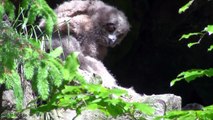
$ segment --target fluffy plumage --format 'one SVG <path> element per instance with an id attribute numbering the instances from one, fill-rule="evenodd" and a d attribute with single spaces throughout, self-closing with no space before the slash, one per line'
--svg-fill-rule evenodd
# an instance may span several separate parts
<path id="1" fill-rule="evenodd" d="M 122 12 L 115 8 L 106 4 L 101 1 L 97 0 L 82 1 L 78 0 L 71 0 L 73 1 L 65 2 L 58 6 L 55 10 L 57 17 L 58 22 L 55 27 L 55 31 L 57 31 L 53 33 L 52 47 L 53 49 L 62 45 L 64 53 L 64 58 L 71 52 L 76 51 L 80 51 L 79 59 L 82 71 L 88 71 L 88 73 L 93 73 L 101 77 L 103 81 L 103 85 L 109 87 L 116 85 L 114 77 L 109 73 L 100 60 L 103 60 L 107 53 L 107 47 L 113 47 L 121 42 L 126 35 L 129 30 L 129 24 L 125 16 Z M 44 26 L 46 21 L 42 21 L 39 26 Z M 49 44 L 47 42 L 47 48 L 49 48 Z"/>

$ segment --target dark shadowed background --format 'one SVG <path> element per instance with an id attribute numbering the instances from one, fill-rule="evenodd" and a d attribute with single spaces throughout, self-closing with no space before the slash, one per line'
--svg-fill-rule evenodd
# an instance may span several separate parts
<path id="1" fill-rule="evenodd" d="M 107 57 L 104 62 L 107 67 L 116 78 L 121 86 L 129 87 L 133 86 L 138 93 L 145 94 L 154 94 L 173 93 L 182 97 L 183 101 L 183 105 L 196 102 L 205 105 L 213 104 L 213 82 L 212 78 L 201 78 L 188 84 L 186 81 L 179 82 L 173 87 L 169 86 L 171 80 L 175 78 L 180 72 L 190 69 L 197 68 L 204 68 L 202 69 L 213 67 L 213 53 L 207 52 L 208 46 L 212 43 L 213 37 L 205 36 L 199 45 L 194 46 L 189 49 L 186 42 L 199 40 L 199 37 L 194 37 L 188 40 L 182 41 L 178 41 L 182 34 L 192 32 L 200 31 L 209 24 L 213 24 L 213 1 L 203 0 L 195 0 L 195 1 L 188 11 L 182 14 L 178 14 L 178 9 L 189 1 L 187 0 L 114 0 L 103 0 L 109 4 L 115 6 L 126 14 L 131 25 L 131 30 L 123 42 L 115 48 L 111 49 Z M 59 4 L 63 2 L 63 0 L 47 0 L 50 6 L 54 9 L 58 3 Z"/>

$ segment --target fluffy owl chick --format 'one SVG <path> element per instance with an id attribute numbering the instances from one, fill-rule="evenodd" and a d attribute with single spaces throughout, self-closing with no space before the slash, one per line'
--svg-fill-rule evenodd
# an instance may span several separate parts
<path id="1" fill-rule="evenodd" d="M 57 24 L 55 27 L 55 31 L 53 34 L 51 47 L 47 42 L 47 48 L 52 47 L 53 49 L 62 45 L 64 53 L 64 58 L 70 53 L 74 51 L 78 51 L 82 54 L 79 55 L 80 67 L 83 71 L 88 71 L 89 73 L 93 73 L 101 77 L 103 81 L 104 86 L 112 86 L 116 85 L 115 79 L 108 71 L 100 60 L 103 60 L 107 53 L 107 47 L 113 47 L 121 42 L 121 41 L 126 35 L 129 30 L 129 24 L 125 16 L 121 11 L 98 0 L 83 1 L 77 0 L 73 0 L 68 2 L 65 2 L 57 7 L 55 11 L 57 15 Z M 39 26 L 44 26 L 46 21 L 42 21 Z"/>

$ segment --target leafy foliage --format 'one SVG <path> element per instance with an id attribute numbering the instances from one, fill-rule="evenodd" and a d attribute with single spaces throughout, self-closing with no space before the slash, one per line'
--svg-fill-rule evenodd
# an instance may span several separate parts
<path id="1" fill-rule="evenodd" d="M 171 111 L 166 113 L 166 115 L 156 118 L 156 120 L 164 119 L 167 120 L 212 120 L 213 118 L 213 105 L 205 107 L 201 110 L 193 110 Z M 177 82 L 183 80 L 190 82 L 196 80 L 196 78 L 204 77 L 204 76 L 208 77 L 212 77 L 213 75 L 213 68 L 208 68 L 210 69 L 194 69 L 185 71 L 180 73 L 175 79 L 171 81 L 170 86 L 176 85 L 174 84 Z M 189 48 L 197 44 L 200 44 L 200 42 L 206 34 L 211 35 L 213 32 L 213 25 L 207 25 L 202 31 L 198 32 L 194 32 L 182 35 L 181 39 L 179 40 L 191 38 L 189 37 L 194 36 L 200 36 L 200 39 L 196 42 L 189 42 L 188 45 Z M 181 8 L 180 7 L 179 13 L 181 13 L 188 9 L 194 0 L 190 0 L 188 3 Z M 213 47 L 213 45 L 210 45 L 209 49 L 208 47 L 208 51 L 212 51 Z"/>
<path id="2" fill-rule="evenodd" d="M 1 84 L 5 83 L 5 84 L 8 89 L 12 89 L 15 91 L 14 93 L 16 100 L 17 105 L 17 109 L 21 109 L 23 96 L 23 93 L 21 85 L 20 77 L 17 70 L 18 68 L 18 67 L 17 63 L 19 62 L 16 58 L 20 57 L 19 56 L 19 54 L 23 54 L 21 49 L 22 43 L 21 43 L 18 35 L 14 33 L 12 29 L 7 27 L 5 24 L 1 23 L 0 24 L 0 38 L 1 42 L 0 53 L 0 66 L 1 64 L 0 71 L 0 82 Z"/>
<path id="3" fill-rule="evenodd" d="M 24 23 L 18 20 L 19 18 L 15 19 L 15 8 L 12 2 L 8 0 L 0 3 L 0 11 L 1 9 L 0 16 L 1 16 L 0 23 L 0 66 L 1 64 L 0 71 L 0 84 L 5 84 L 7 89 L 11 89 L 14 91 L 14 95 L 16 100 L 16 106 L 17 110 L 21 110 L 23 101 L 23 92 L 21 82 L 23 79 L 32 80 L 32 85 L 36 93 L 38 93 L 42 100 L 47 100 L 51 93 L 50 89 L 52 89 L 57 86 L 58 88 L 62 84 L 63 80 L 62 75 L 62 70 L 63 62 L 57 58 L 62 52 L 62 50 L 57 49 L 48 54 L 41 50 L 40 46 L 41 46 L 40 42 L 32 37 L 32 30 L 26 29 L 28 24 L 33 23 L 27 19 L 31 17 L 31 20 L 35 22 L 36 16 L 42 16 L 47 17 L 48 21 L 54 22 L 56 19 L 54 12 L 48 6 L 45 1 L 42 2 L 41 0 L 37 1 L 25 0 L 21 1 L 22 13 L 18 14 L 18 16 L 22 15 L 22 20 L 23 18 Z M 28 5 L 36 6 L 40 6 L 36 11 L 36 13 L 32 14 L 31 7 Z M 10 24 L 13 23 L 13 26 L 16 28 L 16 24 L 21 26 L 22 29 L 13 29 Z M 4 16 L 10 16 L 6 21 L 2 21 Z M 49 28 L 53 29 L 53 24 L 51 23 L 52 27 Z M 24 11 L 27 16 L 25 16 L 23 14 Z M 19 21 L 22 24 L 18 24 Z M 58 77 L 52 77 L 54 76 L 60 76 Z M 50 32 L 52 31 L 48 28 Z M 21 76 L 24 75 L 24 78 Z M 30 9 L 27 8 L 30 7 Z"/>
<path id="4" fill-rule="evenodd" d="M 206 76 L 208 77 L 212 77 L 213 75 L 213 68 L 208 68 L 210 69 L 195 69 L 186 71 L 179 74 L 176 79 L 172 80 L 171 85 L 172 87 L 175 83 L 175 82 L 179 81 L 183 79 L 184 79 L 188 82 L 190 82 L 196 79 L 197 78 Z"/>
<path id="5" fill-rule="evenodd" d="M 165 116 L 163 117 L 159 117 L 155 119 L 158 120 L 159 120 L 163 118 L 166 120 L 212 120 L 213 118 L 213 106 L 207 106 L 209 107 L 204 107 L 203 110 L 193 110 L 195 111 L 191 110 L 175 111 L 173 111 L 167 112 Z"/>
<path id="6" fill-rule="evenodd" d="M 205 30 L 204 31 L 209 33 L 207 34 L 211 35 L 213 32 L 213 25 L 209 25 L 203 29 Z"/>
<path id="7" fill-rule="evenodd" d="M 52 33 L 54 25 L 56 22 L 56 16 L 54 12 L 48 5 L 45 0 L 21 0 L 20 2 L 20 6 L 19 8 L 15 8 L 14 4 L 9 0 L 5 0 L 0 3 L 0 18 L 2 21 L 2 18 L 5 13 L 9 16 L 10 20 L 10 21 L 15 22 L 12 24 L 16 25 L 18 25 L 13 27 L 17 27 L 19 24 L 20 23 L 16 21 L 20 18 L 19 17 L 23 17 L 21 21 L 19 22 L 24 22 L 23 24 L 21 23 L 23 25 L 22 27 L 26 25 L 26 24 L 31 25 L 35 23 L 37 17 L 43 17 L 46 22 L 47 20 L 45 29 L 48 36 L 49 34 L 49 37 Z M 15 10 L 18 9 L 20 10 L 18 17 L 16 17 L 15 19 Z"/>
<path id="8" fill-rule="evenodd" d="M 65 86 L 60 93 L 54 94 L 53 97 L 48 104 L 44 105 L 41 106 L 31 111 L 33 114 L 41 112 L 45 112 L 58 108 L 67 108 L 76 110 L 78 115 L 81 114 L 82 111 L 86 109 L 95 110 L 97 109 L 101 111 L 107 115 L 111 115 L 115 117 L 119 115 L 124 114 L 134 115 L 134 114 L 137 110 L 142 112 L 146 114 L 151 114 L 153 113 L 153 109 L 151 109 L 148 105 L 139 103 L 129 103 L 125 102 L 120 98 L 121 96 L 126 94 L 126 91 L 117 89 L 110 89 L 110 90 L 99 85 L 91 84 L 84 84 L 80 85 L 74 86 L 69 86 L 65 85 Z"/>
<path id="9" fill-rule="evenodd" d="M 10 0 L 4 0 L 6 1 L 1 3 L 3 4 L 1 4 L 0 6 L 3 8 L 0 10 L 2 11 L 0 16 L 4 16 L 3 15 L 4 12 L 8 13 L 8 15 L 11 21 L 12 20 L 15 18 L 15 13 L 14 9 L 15 11 L 15 6 L 13 4 Z M 4 6 L 2 6 L 1 5 L 2 5 Z"/>
<path id="10" fill-rule="evenodd" d="M 32 0 L 34 1 L 28 0 L 23 0 L 22 4 L 24 9 L 27 9 L 25 8 L 29 7 L 29 10 L 27 18 L 29 23 L 32 24 L 35 22 L 36 18 L 36 17 L 40 16 L 44 17 L 44 18 L 46 22 L 46 31 L 48 35 L 51 35 L 53 30 L 53 26 L 56 21 L 56 16 L 52 9 L 49 7 L 45 1 L 46 0 Z M 31 3 L 31 6 L 29 6 L 30 2 L 34 2 L 33 4 Z"/>
<path id="11" fill-rule="evenodd" d="M 183 34 L 179 40 L 188 39 L 192 36 L 198 36 L 199 34 L 200 38 L 197 42 L 189 42 L 188 45 L 189 48 L 195 45 L 200 43 L 203 38 L 206 34 L 211 35 L 213 32 L 213 25 L 207 25 L 207 27 L 205 27 L 202 31 L 198 32 L 194 32 L 186 34 Z M 209 46 L 208 51 L 211 51 L 213 47 L 211 44 L 210 47 Z"/>
<path id="12" fill-rule="evenodd" d="M 15 97 L 16 97 L 17 109 L 21 109 L 21 106 L 23 97 L 23 93 L 21 85 L 21 81 L 20 77 L 19 72 L 20 65 L 24 64 L 24 71 L 26 79 L 32 79 L 37 82 L 36 83 L 37 87 L 35 87 L 38 93 L 44 101 L 47 98 L 49 94 L 49 83 L 47 80 L 51 81 L 53 78 L 48 77 L 53 74 L 57 74 L 57 75 L 61 74 L 60 70 L 58 69 L 58 65 L 63 66 L 62 62 L 58 59 L 54 59 L 47 54 L 40 50 L 40 48 L 33 48 L 34 46 L 26 39 L 20 35 L 18 34 L 12 29 L 4 23 L 2 22 L 0 25 L 1 34 L 0 35 L 1 42 L 0 53 L 0 62 L 1 66 L 0 71 L 0 83 L 2 84 L 4 83 L 8 89 L 13 89 Z M 61 83 L 52 82 L 53 86 L 59 86 L 60 84 Z M 48 69 L 52 69 L 52 73 L 48 75 Z M 54 55 L 54 51 L 50 54 Z"/>
<path id="13" fill-rule="evenodd" d="M 186 71 L 183 72 L 178 75 L 177 78 L 171 81 L 170 86 L 173 86 L 177 81 L 184 80 L 184 79 L 188 82 L 190 82 L 194 80 L 199 77 L 207 76 L 208 77 L 212 77 L 213 73 L 212 69 L 213 69 L 213 68 L 209 68 L 210 69 L 194 69 Z M 207 25 L 202 31 L 198 32 L 194 32 L 186 34 L 183 34 L 179 40 L 188 39 L 193 36 L 198 36 L 201 38 L 196 42 L 189 42 L 187 46 L 190 48 L 195 45 L 198 44 L 200 44 L 200 42 L 206 34 L 211 35 L 213 32 L 213 25 Z M 208 51 L 212 51 L 213 47 L 213 45 L 210 45 L 209 49 L 208 47 Z M 193 0 L 189 1 L 192 2 L 193 2 Z"/>
<path id="14" fill-rule="evenodd" d="M 187 39 L 192 36 L 200 35 L 202 33 L 198 32 L 194 32 L 196 33 L 191 33 L 182 35 L 182 37 L 178 40 Z"/>
<path id="15" fill-rule="evenodd" d="M 194 80 L 199 77 L 207 76 L 208 77 L 212 77 L 213 73 L 212 69 L 213 69 L 213 68 L 209 68 L 210 69 L 194 69 L 186 71 L 183 72 L 178 75 L 176 79 L 172 80 L 170 84 L 172 87 L 177 81 L 184 80 L 184 79 L 188 82 L 190 82 Z M 189 48 L 193 46 L 194 45 L 199 44 L 203 37 L 208 33 L 208 35 L 211 35 L 213 32 L 213 25 L 207 25 L 209 26 L 205 27 L 203 31 L 199 32 L 195 32 L 182 35 L 182 36 L 179 40 L 187 39 L 191 37 L 191 36 L 195 36 L 200 35 L 200 39 L 196 42 L 192 42 L 188 43 L 188 46 Z M 209 49 L 208 47 L 208 51 L 212 51 L 213 47 L 213 45 L 210 45 Z"/>

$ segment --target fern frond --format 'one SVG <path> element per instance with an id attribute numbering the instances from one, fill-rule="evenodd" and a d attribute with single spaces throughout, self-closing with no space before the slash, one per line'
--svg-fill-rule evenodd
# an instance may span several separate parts
<path id="1" fill-rule="evenodd" d="M 66 59 L 64 67 L 66 68 L 64 69 L 68 69 L 71 73 L 74 72 L 75 73 L 78 69 L 80 66 L 78 59 L 79 58 L 77 58 L 79 53 L 78 52 L 74 52 L 69 55 L 68 56 Z"/>
<path id="2" fill-rule="evenodd" d="M 0 72 L 0 84 L 6 83 L 5 82 L 5 81 L 2 70 L 0 70 L 1 74 Z"/>
<path id="3" fill-rule="evenodd" d="M 20 5 L 21 5 L 22 8 L 27 9 L 30 4 L 31 1 L 32 3 L 32 0 L 22 0 Z"/>
<path id="4" fill-rule="evenodd" d="M 14 95 L 16 100 L 16 107 L 19 111 L 22 107 L 23 101 L 23 90 L 22 89 L 20 77 L 18 73 L 14 71 L 12 73 L 12 79 L 14 83 L 13 86 Z"/>
<path id="5" fill-rule="evenodd" d="M 45 30 L 47 34 L 47 35 L 51 36 L 52 32 L 53 32 L 54 24 L 55 23 L 50 15 L 49 14 L 46 18 L 46 23 Z"/>
<path id="6" fill-rule="evenodd" d="M 27 21 L 31 24 L 33 24 L 35 21 L 37 16 L 42 16 L 45 20 L 46 22 L 45 23 L 46 25 L 45 30 L 47 34 L 47 35 L 51 36 L 51 35 L 53 31 L 54 25 L 55 24 L 57 19 L 56 20 L 56 16 L 54 12 L 48 5 L 45 0 L 36 0 L 38 1 L 33 1 L 35 2 L 31 5 L 28 15 L 29 21 Z"/>
<path id="7" fill-rule="evenodd" d="M 17 110 L 18 110 L 22 109 L 23 99 L 23 92 L 21 84 L 21 82 L 19 74 L 15 71 L 14 70 L 9 74 L 5 75 L 6 77 L 5 76 L 6 80 L 6 87 L 8 88 L 12 88 L 16 102 L 16 106 Z"/>
<path id="8" fill-rule="evenodd" d="M 39 15 L 40 9 L 36 4 L 32 4 L 32 6 L 31 6 L 29 11 L 28 14 L 29 14 L 28 17 L 28 22 L 31 24 L 33 24 L 35 21 L 37 15 Z"/>
<path id="9" fill-rule="evenodd" d="M 63 78 L 63 76 L 59 69 L 57 68 L 58 67 L 53 64 L 54 63 L 48 62 L 48 64 L 50 67 L 49 71 L 49 75 L 51 78 L 51 80 L 56 87 L 58 87 L 62 84 Z"/>
<path id="10" fill-rule="evenodd" d="M 5 83 L 6 89 L 12 89 L 13 85 L 13 81 L 11 79 L 11 75 L 5 74 L 4 75 Z"/>
<path id="11" fill-rule="evenodd" d="M 24 74 L 27 80 L 32 80 L 34 73 L 34 67 L 36 66 L 32 66 L 34 65 L 30 62 L 28 62 L 24 64 Z"/>
<path id="12" fill-rule="evenodd" d="M 4 7 L 1 3 L 0 5 L 0 21 L 2 21 L 3 17 L 5 10 L 4 12 Z"/>
<path id="13" fill-rule="evenodd" d="M 9 0 L 5 0 L 4 6 L 6 14 L 7 12 L 10 20 L 14 20 L 15 16 L 15 7 L 13 3 Z"/>
<path id="14" fill-rule="evenodd" d="M 0 51 L 1 55 L 3 55 L 2 58 L 2 63 L 6 68 L 11 70 L 15 68 L 16 64 L 15 66 L 15 59 L 17 56 L 17 52 L 14 47 L 11 43 L 7 42 L 3 47 L 2 45 L 2 51 Z M 14 50 L 13 50 L 10 48 L 14 48 Z"/>
<path id="15" fill-rule="evenodd" d="M 45 66 L 40 66 L 38 69 L 37 78 L 36 82 L 37 80 L 37 88 L 38 92 L 42 99 L 42 100 L 46 100 L 48 98 L 49 94 L 49 84 L 47 79 L 48 75 L 47 67 L 44 65 Z"/>
<path id="16" fill-rule="evenodd" d="M 49 13 L 47 14 L 51 16 L 53 21 L 56 22 L 57 19 L 56 16 L 55 12 L 52 10 L 46 2 L 45 0 L 37 0 L 38 2 L 39 3 L 43 5 L 43 12 L 47 13 Z"/>
<path id="17" fill-rule="evenodd" d="M 61 73 L 63 74 L 64 71 L 64 67 L 62 63 L 62 61 L 55 59 L 48 59 L 48 62 L 52 62 L 50 63 L 53 64 L 56 68 L 57 66 L 57 68 L 60 72 Z M 64 76 L 65 75 L 63 75 L 63 76 Z"/>
<path id="18" fill-rule="evenodd" d="M 75 77 L 79 77 L 80 78 L 78 74 L 79 73 L 78 70 L 80 66 L 79 63 L 77 56 L 78 58 L 78 52 L 74 52 L 70 54 L 66 59 L 62 70 L 63 70 L 63 76 L 65 80 L 70 81 L 74 79 Z"/>
<path id="19" fill-rule="evenodd" d="M 63 52 L 63 48 L 61 47 L 59 47 L 55 49 L 48 54 L 50 56 L 54 58 L 56 58 L 60 56 Z"/>

